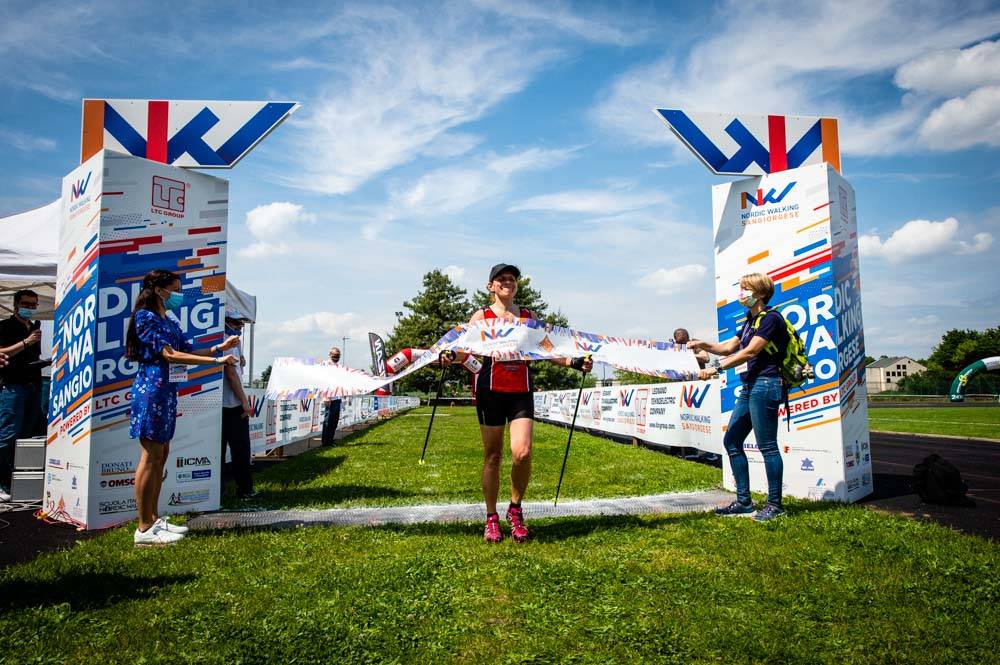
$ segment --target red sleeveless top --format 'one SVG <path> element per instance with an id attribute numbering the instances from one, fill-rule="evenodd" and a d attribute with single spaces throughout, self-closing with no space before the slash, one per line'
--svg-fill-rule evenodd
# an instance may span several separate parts
<path id="1" fill-rule="evenodd" d="M 534 391 L 527 361 L 504 361 L 494 362 L 492 358 L 483 358 L 483 369 L 477 374 L 476 389 L 477 395 L 485 391 L 508 393 L 521 393 Z M 494 319 L 498 318 L 492 308 L 488 307 L 483 310 L 485 319 Z M 531 318 L 531 312 L 525 308 L 521 308 L 520 313 L 521 318 Z"/>

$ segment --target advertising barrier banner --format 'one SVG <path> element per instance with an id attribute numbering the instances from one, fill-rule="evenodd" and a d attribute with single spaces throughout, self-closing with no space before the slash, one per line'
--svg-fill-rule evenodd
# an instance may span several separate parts
<path id="1" fill-rule="evenodd" d="M 265 399 L 265 389 L 245 389 L 254 415 L 249 421 L 252 454 L 265 454 L 278 447 L 301 441 L 321 432 L 328 402 L 318 399 L 296 400 L 281 402 Z M 343 397 L 338 429 L 355 426 L 381 418 L 389 417 L 398 412 L 419 406 L 419 399 L 412 397 L 390 397 Z M 286 426 L 280 426 L 279 415 L 284 413 Z"/>
<path id="2" fill-rule="evenodd" d="M 847 181 L 826 163 L 714 186 L 713 197 L 718 334 L 720 342 L 740 334 L 748 313 L 737 301 L 740 276 L 757 271 L 769 275 L 775 284 L 775 292 L 769 303 L 793 325 L 803 340 L 816 377 L 789 392 L 790 432 L 782 404 L 777 438 L 784 460 L 784 479 L 786 495 L 853 502 L 873 491 L 864 368 L 865 349 L 861 307 L 855 194 Z M 735 369 L 727 371 L 720 400 L 723 418 L 727 423 L 742 383 Z M 762 458 L 751 433 L 745 445 L 751 468 L 751 487 L 758 492 L 766 489 Z M 728 463 L 724 482 L 733 487 Z"/>
<path id="3" fill-rule="evenodd" d="M 222 179 L 108 151 L 101 151 L 63 179 L 56 313 L 43 511 L 53 518 L 92 528 L 105 527 L 135 518 L 134 473 L 142 447 L 129 437 L 130 388 L 138 366 L 124 356 L 124 344 L 130 316 L 145 273 L 157 267 L 181 274 L 184 303 L 175 318 L 195 349 L 205 349 L 223 340 L 228 183 Z M 217 508 L 222 368 L 217 366 L 190 367 L 178 386 L 178 416 L 159 508 L 163 514 Z"/>
<path id="4" fill-rule="evenodd" d="M 722 427 L 720 408 L 720 383 L 716 380 L 642 385 L 632 385 L 586 389 L 582 391 L 577 420 L 577 427 L 625 437 L 636 438 L 655 445 L 696 448 L 706 452 L 722 453 Z M 538 420 L 567 424 L 571 423 L 578 390 L 543 391 L 535 394 L 535 413 Z"/>

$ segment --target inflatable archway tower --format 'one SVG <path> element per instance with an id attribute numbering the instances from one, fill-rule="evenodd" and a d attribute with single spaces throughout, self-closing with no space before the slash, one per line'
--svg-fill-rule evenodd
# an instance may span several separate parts
<path id="1" fill-rule="evenodd" d="M 972 376 L 982 371 L 991 371 L 1000 370 L 1000 356 L 985 358 L 970 364 L 957 375 L 950 389 L 949 397 L 951 402 L 963 402 L 965 397 L 964 393 L 967 383 Z"/>

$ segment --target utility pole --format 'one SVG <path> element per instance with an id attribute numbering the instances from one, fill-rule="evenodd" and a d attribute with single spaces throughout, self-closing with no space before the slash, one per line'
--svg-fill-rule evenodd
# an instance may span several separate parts
<path id="1" fill-rule="evenodd" d="M 342 363 L 345 368 L 349 366 L 347 362 L 346 350 L 347 350 L 346 344 L 350 339 L 347 335 L 342 337 L 343 342 L 342 347 Z"/>

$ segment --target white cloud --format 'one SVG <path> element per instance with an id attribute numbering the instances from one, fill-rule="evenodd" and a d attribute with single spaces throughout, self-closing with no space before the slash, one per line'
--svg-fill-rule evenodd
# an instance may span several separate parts
<path id="1" fill-rule="evenodd" d="M 784 3 L 729 3 L 718 25 L 710 25 L 710 38 L 695 42 L 684 59 L 668 55 L 625 72 L 609 87 L 590 115 L 595 122 L 620 137 L 644 145 L 669 145 L 676 151 L 684 148 L 649 110 L 655 106 L 701 111 L 833 115 L 842 118 L 840 146 L 845 153 L 882 155 L 911 148 L 916 128 L 926 115 L 927 99 L 909 100 L 898 108 L 876 116 L 861 115 L 855 104 L 830 97 L 831 84 L 870 74 L 883 73 L 911 61 L 931 49 L 951 49 L 1000 32 L 1000 11 L 970 12 L 956 18 L 953 3 L 928 3 L 915 12 L 909 2 L 859 2 L 800 4 L 791 12 Z M 770 50 L 750 45 L 780 35 L 780 46 Z"/>
<path id="2" fill-rule="evenodd" d="M 259 239 L 274 239 L 279 238 L 300 225 L 315 221 L 315 215 L 305 212 L 302 205 L 285 202 L 274 202 L 269 204 L 257 206 L 246 214 L 246 224 L 251 233 Z"/>
<path id="3" fill-rule="evenodd" d="M 489 160 L 487 168 L 504 177 L 508 177 L 520 172 L 547 169 L 563 163 L 574 156 L 581 148 L 576 147 L 561 149 L 550 149 L 534 147 L 525 150 L 495 157 Z"/>
<path id="4" fill-rule="evenodd" d="M 425 156 L 435 158 L 451 158 L 463 155 L 475 148 L 483 141 L 483 137 L 471 133 L 455 132 L 449 132 L 441 135 L 427 146 L 421 153 Z"/>
<path id="5" fill-rule="evenodd" d="M 474 0 L 474 4 L 481 8 L 492 11 L 501 16 L 523 22 L 542 24 L 544 29 L 554 29 L 591 42 L 628 46 L 643 40 L 647 34 L 646 29 L 634 21 L 627 24 L 615 25 L 614 17 L 606 15 L 585 16 L 572 11 L 560 3 L 548 3 L 507 0 Z"/>
<path id="6" fill-rule="evenodd" d="M 707 270 L 705 266 L 698 264 L 688 264 L 669 269 L 661 268 L 646 275 L 639 279 L 637 284 L 642 287 L 653 289 L 660 295 L 671 294 L 691 287 L 696 282 L 707 274 Z"/>
<path id="7" fill-rule="evenodd" d="M 555 51 L 536 47 L 517 32 L 489 32 L 477 18 L 456 5 L 435 8 L 432 20 L 422 20 L 393 9 L 352 8 L 335 21 L 336 43 L 342 51 L 328 57 L 344 59 L 343 73 L 331 82 L 296 125 L 298 131 L 295 163 L 304 165 L 303 172 L 287 179 L 287 184 L 329 194 L 347 194 L 374 176 L 406 163 L 427 150 L 434 152 L 436 143 L 450 130 L 477 119 L 501 101 L 524 88 L 537 71 L 554 57 Z"/>
<path id="8" fill-rule="evenodd" d="M 965 49 L 952 49 L 927 53 L 901 66 L 896 72 L 895 83 L 902 88 L 935 93 L 948 96 L 963 94 L 982 86 L 1000 84 L 1000 41 L 985 41 Z"/>
<path id="9" fill-rule="evenodd" d="M 25 152 L 46 151 L 54 150 L 56 146 L 56 142 L 51 139 L 35 136 L 22 132 L 0 128 L 0 141 L 4 141 L 17 149 Z"/>
<path id="10" fill-rule="evenodd" d="M 459 284 L 464 280 L 466 273 L 466 269 L 455 265 L 448 265 L 441 271 L 446 275 L 455 283 Z"/>
<path id="11" fill-rule="evenodd" d="M 304 211 L 303 206 L 287 202 L 274 202 L 269 204 L 258 206 L 247 212 L 245 224 L 257 242 L 236 251 L 239 256 L 249 258 L 258 258 L 289 253 L 290 249 L 287 240 L 293 236 L 298 227 L 315 221 L 315 215 Z"/>
<path id="12" fill-rule="evenodd" d="M 566 161 L 576 153 L 577 148 L 561 149 L 542 149 L 537 147 L 504 155 L 490 155 L 478 161 L 471 160 L 464 165 L 443 167 L 424 174 L 411 185 L 391 192 L 388 202 L 370 214 L 371 219 L 362 228 L 363 236 L 369 240 L 375 239 L 383 226 L 396 219 L 407 218 L 452 215 L 500 195 L 510 188 L 512 178 L 520 173 L 547 169 Z"/>
<path id="13" fill-rule="evenodd" d="M 286 254 L 290 252 L 290 247 L 285 242 L 264 242 L 262 241 L 253 243 L 245 247 L 238 249 L 237 253 L 240 257 L 253 259 Z"/>
<path id="14" fill-rule="evenodd" d="M 508 207 L 509 212 L 530 211 L 540 211 L 563 212 L 603 215 L 614 215 L 669 203 L 669 198 L 665 195 L 653 192 L 647 193 L 634 193 L 593 190 L 572 190 L 532 197 Z"/>
<path id="15" fill-rule="evenodd" d="M 975 235 L 972 243 L 958 239 L 959 223 L 953 216 L 942 221 L 918 220 L 911 220 L 895 231 L 884 241 L 877 235 L 864 235 L 859 238 L 859 250 L 862 256 L 883 258 L 894 264 L 903 263 L 912 259 L 936 253 L 951 252 L 965 254 L 985 251 L 992 244 L 992 235 L 985 232 Z"/>
<path id="16" fill-rule="evenodd" d="M 939 317 L 934 314 L 929 314 L 924 316 L 910 318 L 906 321 L 910 324 L 921 326 L 933 325 L 939 322 Z"/>
<path id="17" fill-rule="evenodd" d="M 337 336 L 348 335 L 352 330 L 356 331 L 359 320 L 358 314 L 350 312 L 340 314 L 328 311 L 320 311 L 307 314 L 281 323 L 278 328 L 280 332 L 292 334 L 319 333 L 329 336 Z"/>
<path id="18" fill-rule="evenodd" d="M 993 239 L 992 235 L 987 232 L 979 232 L 973 238 L 973 242 L 962 241 L 958 241 L 958 254 L 971 254 L 984 252 L 991 247 Z"/>
<path id="19" fill-rule="evenodd" d="M 964 98 L 954 98 L 945 102 L 931 113 L 922 124 L 920 128 L 920 139 L 930 148 L 941 150 L 958 150 L 979 144 L 983 144 L 994 147 L 1000 146 L 1000 86 L 989 86 L 976 89 Z"/>

